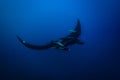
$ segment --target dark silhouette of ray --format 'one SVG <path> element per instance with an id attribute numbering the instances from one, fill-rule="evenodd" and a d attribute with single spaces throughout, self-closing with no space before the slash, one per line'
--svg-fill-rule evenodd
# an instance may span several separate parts
<path id="1" fill-rule="evenodd" d="M 32 49 L 38 50 L 42 50 L 50 48 L 54 48 L 63 50 L 67 51 L 70 49 L 68 48 L 67 47 L 67 46 L 75 44 L 82 44 L 84 43 L 79 40 L 78 39 L 78 38 L 81 34 L 81 25 L 79 20 L 78 18 L 77 23 L 74 30 L 67 36 L 59 39 L 60 40 L 54 41 L 49 42 L 49 44 L 43 45 L 34 45 L 27 42 L 23 40 L 18 36 L 17 37 L 18 40 L 25 46 Z"/>

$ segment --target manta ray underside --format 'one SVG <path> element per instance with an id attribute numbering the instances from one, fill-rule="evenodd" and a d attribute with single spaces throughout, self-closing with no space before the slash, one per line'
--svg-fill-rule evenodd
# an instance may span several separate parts
<path id="1" fill-rule="evenodd" d="M 68 51 L 70 49 L 66 47 L 70 45 L 72 45 L 77 43 L 78 44 L 82 44 L 84 43 L 79 40 L 78 39 L 78 38 L 81 34 L 81 27 L 79 19 L 78 18 L 77 23 L 74 30 L 72 31 L 71 32 L 68 36 L 58 39 L 60 40 L 54 41 L 49 42 L 49 44 L 43 45 L 34 45 L 27 42 L 23 40 L 18 36 L 17 37 L 18 40 L 25 46 L 32 49 L 38 50 L 42 50 L 50 48 L 54 48 Z"/>

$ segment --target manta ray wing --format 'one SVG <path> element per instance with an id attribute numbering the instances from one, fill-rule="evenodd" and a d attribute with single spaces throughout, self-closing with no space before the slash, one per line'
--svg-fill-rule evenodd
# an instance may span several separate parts
<path id="1" fill-rule="evenodd" d="M 81 25 L 79 20 L 78 18 L 77 23 L 75 27 L 74 32 L 72 32 L 66 37 L 70 37 L 77 38 L 81 35 Z"/>
<path id="2" fill-rule="evenodd" d="M 17 39 L 25 46 L 29 48 L 39 50 L 47 49 L 53 46 L 52 45 L 52 44 L 43 45 L 41 46 L 37 45 L 33 45 L 29 43 L 28 43 L 20 38 L 21 37 L 17 36 Z"/>

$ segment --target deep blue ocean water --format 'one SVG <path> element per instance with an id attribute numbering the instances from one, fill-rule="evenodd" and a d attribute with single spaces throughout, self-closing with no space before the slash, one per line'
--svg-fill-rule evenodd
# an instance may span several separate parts
<path id="1" fill-rule="evenodd" d="M 0 80 L 120 80 L 120 41 L 119 29 L 120 19 L 120 0 L 1 0 L 0 5 L 1 9 L 0 10 Z M 54 49 L 42 50 L 38 51 L 26 48 L 17 40 L 16 35 L 18 35 L 30 43 L 35 44 L 43 45 L 47 43 L 52 40 L 56 40 L 69 34 L 69 30 L 74 28 L 78 19 L 80 19 L 82 28 L 82 33 L 79 38 L 86 44 L 79 46 L 81 45 L 75 45 L 68 47 L 72 50 L 67 52 L 59 50 Z"/>

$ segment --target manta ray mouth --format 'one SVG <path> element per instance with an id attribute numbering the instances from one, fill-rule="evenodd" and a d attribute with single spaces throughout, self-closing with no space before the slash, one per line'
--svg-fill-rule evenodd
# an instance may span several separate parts
<path id="1" fill-rule="evenodd" d="M 71 32 L 75 33 L 77 31 L 73 30 L 68 30 Z"/>

